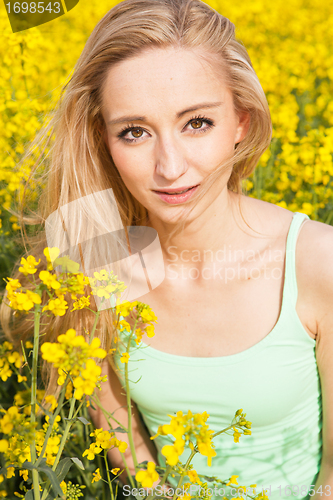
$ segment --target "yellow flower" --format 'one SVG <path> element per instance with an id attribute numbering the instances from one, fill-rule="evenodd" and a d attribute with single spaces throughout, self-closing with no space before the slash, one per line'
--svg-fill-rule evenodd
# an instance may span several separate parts
<path id="1" fill-rule="evenodd" d="M 5 453 L 7 450 L 9 445 L 7 440 L 3 439 L 1 439 L 0 442 L 0 451 L 1 453 Z"/>
<path id="2" fill-rule="evenodd" d="M 51 411 L 52 411 L 56 408 L 58 403 L 57 402 L 56 397 L 55 399 L 54 395 L 49 395 L 45 397 L 46 404 L 47 403 L 51 403 Z"/>
<path id="3" fill-rule="evenodd" d="M 109 276 L 109 273 L 104 269 L 105 270 L 101 270 L 98 274 L 98 272 L 94 272 L 94 276 L 97 280 L 101 281 L 106 280 L 108 280 Z"/>
<path id="4" fill-rule="evenodd" d="M 235 484 L 238 485 L 237 480 L 237 478 L 240 476 L 236 475 L 232 475 L 230 479 L 229 478 L 229 482 L 225 485 L 228 486 L 231 484 Z"/>
<path id="5" fill-rule="evenodd" d="M 147 336 L 150 338 L 154 336 L 155 335 L 154 330 L 154 326 L 152 325 L 148 325 L 145 329 L 147 333 Z"/>
<path id="6" fill-rule="evenodd" d="M 20 476 L 23 476 L 23 480 L 26 481 L 28 480 L 28 470 L 24 469 L 25 470 L 20 470 L 19 473 Z"/>
<path id="7" fill-rule="evenodd" d="M 8 282 L 7 283 L 6 288 L 10 294 L 11 293 L 12 293 L 19 288 L 23 287 L 22 286 L 18 279 L 7 278 Z"/>
<path id="8" fill-rule="evenodd" d="M 47 305 L 43 307 L 42 312 L 46 311 L 47 310 L 51 311 L 55 316 L 62 316 L 66 313 L 66 309 L 68 309 L 68 306 L 66 301 L 63 296 L 61 296 L 55 299 L 50 299 Z"/>
<path id="9" fill-rule="evenodd" d="M 113 475 L 117 475 L 120 470 L 120 468 L 113 468 L 112 470 L 111 468 L 111 472 Z"/>
<path id="10" fill-rule="evenodd" d="M 123 441 L 119 444 L 118 448 L 121 453 L 125 453 L 126 450 L 128 445 L 127 444 L 127 443 Z"/>
<path id="11" fill-rule="evenodd" d="M 147 470 L 142 470 L 136 473 L 135 479 L 139 482 L 141 483 L 144 488 L 148 488 L 152 487 L 153 483 L 159 479 L 159 476 L 155 469 L 155 463 L 151 462 L 148 462 L 147 466 Z"/>
<path id="12" fill-rule="evenodd" d="M 233 437 L 234 435 L 234 442 L 237 443 L 239 442 L 239 438 L 241 435 L 241 434 L 234 426 L 233 428 L 234 432 Z M 245 434 L 245 429 L 244 432 Z M 250 432 L 251 434 L 251 431 Z"/>
<path id="13" fill-rule="evenodd" d="M 39 273 L 39 277 L 44 284 L 50 289 L 54 289 L 55 290 L 60 288 L 61 287 L 61 283 L 57 280 L 57 276 L 54 274 L 52 274 L 48 271 L 43 270 Z"/>
<path id="14" fill-rule="evenodd" d="M 64 494 L 66 494 L 67 490 L 67 487 L 65 481 L 62 481 L 60 484 L 60 486 Z"/>
<path id="15" fill-rule="evenodd" d="M 15 476 L 15 468 L 13 467 L 8 467 L 7 470 L 7 477 L 6 475 L 7 479 L 13 478 L 11 477 Z"/>
<path id="16" fill-rule="evenodd" d="M 30 255 L 26 259 L 22 257 L 21 260 L 21 267 L 19 267 L 19 271 L 26 276 L 29 274 L 33 274 L 37 272 L 36 266 L 41 262 L 40 258 L 38 262 L 35 259 L 35 257 Z"/>
<path id="17" fill-rule="evenodd" d="M 184 447 L 185 443 L 184 439 L 177 439 L 174 443 L 173 445 L 167 445 L 163 446 L 161 452 L 166 458 L 168 464 L 171 465 L 175 465 L 177 464 L 179 460 L 179 456 L 184 452 Z"/>
<path id="18" fill-rule="evenodd" d="M 87 449 L 83 452 L 82 457 L 87 456 L 88 461 L 89 460 L 93 460 L 98 453 L 100 453 L 101 450 L 102 452 L 102 448 L 97 446 L 96 443 L 91 443 L 89 449 Z"/>
<path id="19" fill-rule="evenodd" d="M 120 360 L 123 363 L 128 363 L 128 361 L 130 357 L 128 353 L 126 352 L 124 352 L 121 357 Z"/>
<path id="20" fill-rule="evenodd" d="M 60 250 L 59 252 L 59 248 L 55 247 L 49 248 L 50 247 L 46 247 L 43 251 L 43 252 L 47 259 L 47 269 L 50 270 L 48 271 L 53 270 L 52 261 L 53 261 L 58 257 Z"/>
<path id="21" fill-rule="evenodd" d="M 84 297 L 86 296 L 80 298 L 76 301 L 73 304 L 73 309 L 70 311 L 79 310 L 89 306 L 90 304 L 90 299 L 89 301 L 90 294 L 88 297 Z"/>
<path id="22" fill-rule="evenodd" d="M 199 478 L 198 474 L 197 473 L 195 469 L 188 471 L 187 475 L 192 483 L 202 484 L 202 482 Z"/>
<path id="23" fill-rule="evenodd" d="M 93 482 L 91 483 L 98 482 L 101 478 L 100 471 L 99 467 L 93 474 L 93 478 L 91 482 Z"/>

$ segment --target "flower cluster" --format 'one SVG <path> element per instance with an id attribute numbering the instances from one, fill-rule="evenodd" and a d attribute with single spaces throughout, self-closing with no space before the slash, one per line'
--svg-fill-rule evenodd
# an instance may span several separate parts
<path id="1" fill-rule="evenodd" d="M 235 425 L 232 426 L 234 432 L 233 437 L 234 435 L 234 442 L 237 443 L 239 442 L 239 437 L 240 437 L 242 433 L 238 431 L 240 427 L 243 431 L 243 435 L 251 435 L 251 428 L 252 422 L 248 421 L 245 419 L 246 415 L 247 414 L 243 412 L 243 409 L 240 409 L 236 411 L 235 416 L 233 421 L 234 421 Z"/>
<path id="2" fill-rule="evenodd" d="M 77 399 L 81 399 L 83 395 L 92 395 L 95 388 L 100 381 L 105 380 L 100 377 L 101 373 L 101 369 L 92 358 L 98 358 L 103 359 L 106 355 L 106 351 L 100 348 L 100 339 L 94 338 L 89 346 L 82 335 L 76 335 L 75 329 L 69 329 L 65 334 L 59 335 L 55 343 L 45 342 L 41 347 L 42 358 L 51 363 L 58 369 L 58 384 L 62 385 L 65 383 L 68 373 L 73 381 L 73 385 L 75 389 L 74 396 Z"/>
<path id="3" fill-rule="evenodd" d="M 78 500 L 79 498 L 84 496 L 84 494 L 82 490 L 86 488 L 86 486 L 82 485 L 76 485 L 69 481 L 68 482 L 62 481 L 60 485 L 63 492 L 65 496 L 66 500 Z"/>
<path id="4" fill-rule="evenodd" d="M 53 465 L 59 449 L 61 434 L 59 430 L 59 423 L 62 418 L 58 415 L 55 419 L 52 428 L 51 433 L 47 440 L 47 443 L 45 451 L 46 463 L 49 465 Z M 42 429 L 36 430 L 36 450 L 39 457 L 41 452 L 44 445 L 46 433 L 50 425 L 49 420 L 48 415 Z"/>
<path id="5" fill-rule="evenodd" d="M 139 322 L 141 326 L 135 328 L 134 333 L 135 337 L 135 341 L 138 346 L 141 341 L 142 337 L 145 332 L 149 338 L 153 337 L 155 334 L 153 323 L 157 323 L 157 318 L 149 305 L 138 301 L 128 302 L 130 301 L 125 301 L 122 303 L 116 305 L 116 312 L 118 315 L 128 319 L 128 321 L 125 319 L 119 321 L 119 319 L 114 322 L 114 324 L 119 331 L 123 332 L 124 330 L 131 331 L 131 325 L 129 321 L 137 323 Z M 120 362 L 127 363 L 129 358 L 129 353 L 123 352 Z M 114 338 L 114 342 L 118 341 Z"/>
<path id="6" fill-rule="evenodd" d="M 99 454 L 103 450 L 108 450 L 112 448 L 118 448 L 121 453 L 125 452 L 127 448 L 127 443 L 116 438 L 112 430 L 108 431 L 104 431 L 102 427 L 94 430 L 89 436 L 95 437 L 95 442 L 91 443 L 89 448 L 84 451 L 82 457 L 87 456 L 88 460 L 93 460 L 97 454 Z"/>
<path id="7" fill-rule="evenodd" d="M 168 465 L 175 465 L 179 462 L 179 457 L 184 451 L 185 445 L 188 443 L 192 451 L 196 447 L 200 454 L 207 456 L 207 462 L 210 467 L 212 458 L 216 455 L 212 438 L 213 430 L 209 429 L 206 421 L 209 416 L 206 412 L 194 414 L 189 410 L 185 416 L 181 410 L 177 412 L 176 416 L 169 415 L 171 418 L 170 424 L 159 425 L 156 435 L 150 438 L 154 439 L 159 435 L 167 435 L 171 434 L 175 439 L 173 445 L 164 445 L 161 452 L 166 458 Z M 196 441 L 194 446 L 192 439 Z"/>
<path id="8" fill-rule="evenodd" d="M 36 304 L 41 304 L 41 297 L 38 293 L 30 291 L 31 290 L 22 291 L 22 286 L 18 279 L 7 278 L 6 282 L 7 282 L 6 288 L 7 292 L 7 297 L 9 301 L 9 306 L 14 309 L 21 311 L 28 311 L 32 309 Z M 31 272 L 31 266 L 29 270 Z M 17 290 L 21 289 L 21 291 Z"/>
<path id="9" fill-rule="evenodd" d="M 18 371 L 21 367 L 23 363 L 23 357 L 17 351 L 13 350 L 13 346 L 9 341 L 4 341 L 0 346 L 0 376 L 1 380 L 5 382 L 13 374 L 13 370 L 17 372 L 18 382 L 24 381 L 25 377 L 21 375 Z"/>
<path id="10" fill-rule="evenodd" d="M 101 298 L 108 299 L 111 297 L 111 294 L 117 296 L 126 289 L 126 285 L 122 281 L 118 280 L 116 275 L 114 275 L 113 270 L 109 272 L 105 270 L 101 270 L 100 272 L 94 272 L 94 278 L 90 277 L 88 278 L 92 289 L 92 293 L 97 296 Z"/>
<path id="11" fill-rule="evenodd" d="M 0 420 L 0 431 L 4 434 L 5 438 L 0 440 L 0 452 L 4 453 L 8 464 L 20 466 L 26 461 L 31 461 L 30 446 L 35 434 L 36 424 L 31 424 L 29 417 L 26 413 L 20 413 L 18 406 L 13 406 L 6 410 L 0 410 L 3 414 L 3 416 Z M 13 471 L 11 466 L 8 470 L 10 475 Z"/>

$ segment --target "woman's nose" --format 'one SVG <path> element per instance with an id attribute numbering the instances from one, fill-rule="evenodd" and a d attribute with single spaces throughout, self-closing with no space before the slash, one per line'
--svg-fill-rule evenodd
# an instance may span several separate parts
<path id="1" fill-rule="evenodd" d="M 178 179 L 181 176 L 186 172 L 188 168 L 184 150 L 179 142 L 173 137 L 161 138 L 157 141 L 156 148 L 156 157 L 155 161 L 156 163 L 155 172 L 159 175 L 170 181 Z"/>

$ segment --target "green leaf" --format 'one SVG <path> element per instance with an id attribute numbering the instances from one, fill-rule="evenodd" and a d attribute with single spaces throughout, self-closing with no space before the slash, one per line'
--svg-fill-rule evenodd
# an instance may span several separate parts
<path id="1" fill-rule="evenodd" d="M 27 500 L 34 500 L 33 494 L 33 490 L 29 490 L 25 495 L 24 499 Z"/>
<path id="2" fill-rule="evenodd" d="M 60 483 L 63 481 L 72 465 L 73 465 L 73 462 L 68 456 L 60 461 L 55 471 L 57 477 Z"/>
<path id="3" fill-rule="evenodd" d="M 86 417 L 81 416 L 76 418 L 84 424 L 84 425 L 88 425 L 92 423 L 85 418 Z"/>
<path id="4" fill-rule="evenodd" d="M 68 255 L 66 255 L 62 257 L 59 257 L 54 261 L 53 266 L 55 267 L 59 265 L 61 265 L 63 269 L 63 270 L 68 271 L 71 273 L 77 273 L 79 272 L 80 264 L 70 259 Z"/>
<path id="5" fill-rule="evenodd" d="M 145 468 L 148 464 L 148 461 L 146 460 L 138 464 L 138 467 L 142 467 L 145 466 Z"/>
<path id="6" fill-rule="evenodd" d="M 117 432 L 122 433 L 126 433 L 128 432 L 120 427 L 116 427 L 118 428 L 109 429 L 109 432 L 113 432 L 111 433 Z"/>
<path id="7" fill-rule="evenodd" d="M 43 465 L 38 467 L 37 466 L 37 470 L 46 474 L 51 483 L 52 488 L 54 492 L 61 496 L 63 496 L 63 492 L 60 486 L 60 483 L 54 471 L 49 467 L 45 465 Z"/>
<path id="8" fill-rule="evenodd" d="M 72 460 L 80 469 L 85 470 L 85 468 L 83 464 L 80 459 L 79 459 L 76 457 L 71 457 L 70 460 Z"/>

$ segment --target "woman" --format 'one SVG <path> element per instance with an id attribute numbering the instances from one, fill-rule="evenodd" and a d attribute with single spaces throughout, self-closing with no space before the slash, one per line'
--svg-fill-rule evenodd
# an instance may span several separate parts
<path id="1" fill-rule="evenodd" d="M 159 320 L 149 347 L 141 350 L 136 358 L 146 360 L 135 364 L 132 355 L 128 365 L 137 369 L 132 378 L 141 382 L 132 385 L 134 435 L 138 459 L 164 463 L 160 450 L 166 442 L 161 435 L 152 442 L 149 437 L 178 410 L 210 413 L 209 426 L 216 431 L 228 426 L 236 410 L 243 407 L 252 425 L 252 436 L 243 436 L 238 444 L 223 434 L 214 440 L 217 454 L 210 469 L 204 457 L 196 456 L 193 464 L 198 473 L 227 478 L 236 473 L 241 484 L 255 483 L 266 487 L 269 498 L 285 498 L 291 494 L 301 499 L 319 489 L 328 497 L 333 483 L 333 423 L 332 419 L 333 401 L 328 383 L 333 379 L 329 353 L 333 353 L 332 288 L 333 269 L 330 258 L 333 241 L 333 228 L 302 215 L 242 194 L 242 180 L 249 177 L 271 140 L 271 122 L 266 99 L 244 46 L 234 38 L 234 24 L 199 0 L 125 0 L 111 9 L 95 27 L 78 62 L 51 127 L 57 132 L 47 177 L 48 187 L 40 208 L 43 220 L 56 208 L 87 194 L 113 188 L 124 226 L 143 225 L 157 230 L 164 258 L 166 278 L 161 285 L 139 300 L 149 304 Z M 104 363 L 109 382 L 101 397 L 103 406 L 126 425 L 127 415 L 122 374 Z M 103 333 L 112 329 L 112 312 L 103 310 Z M 123 466 L 117 449 L 109 452 L 113 466 Z M 97 427 L 107 426 L 99 411 L 91 413 Z M 65 319 L 58 319 L 51 331 L 66 330 Z M 93 318 L 79 311 L 78 316 L 89 325 Z M 129 452 L 126 456 L 132 474 L 134 469 Z M 46 246 L 41 236 L 38 249 Z M 169 478 L 170 484 L 177 485 L 176 478 Z"/>

